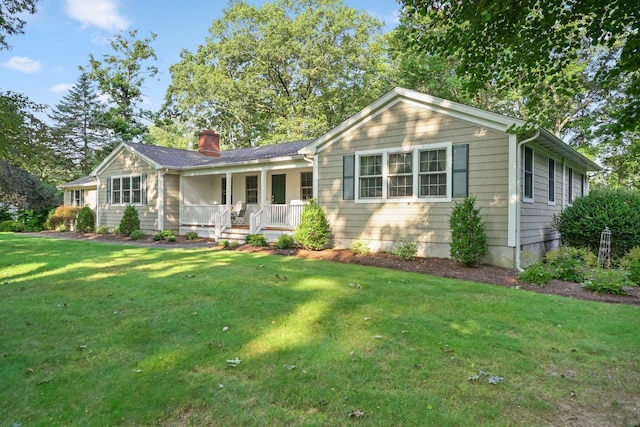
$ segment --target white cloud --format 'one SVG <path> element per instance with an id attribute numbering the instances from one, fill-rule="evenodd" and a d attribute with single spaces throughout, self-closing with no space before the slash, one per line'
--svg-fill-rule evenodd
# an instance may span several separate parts
<path id="1" fill-rule="evenodd" d="M 5 67 L 14 70 L 30 74 L 39 72 L 43 66 L 39 61 L 28 58 L 29 57 L 14 56 L 7 61 L 1 64 Z"/>
<path id="2" fill-rule="evenodd" d="M 70 89 L 74 87 L 74 85 L 73 84 L 65 83 L 60 83 L 62 84 L 57 84 L 49 88 L 48 91 L 58 93 L 69 91 Z"/>
<path id="3" fill-rule="evenodd" d="M 125 30 L 130 24 L 129 20 L 118 12 L 118 5 L 116 0 L 66 0 L 65 10 L 68 15 L 72 18 L 78 20 L 84 29 L 92 26 L 109 31 L 116 31 Z"/>

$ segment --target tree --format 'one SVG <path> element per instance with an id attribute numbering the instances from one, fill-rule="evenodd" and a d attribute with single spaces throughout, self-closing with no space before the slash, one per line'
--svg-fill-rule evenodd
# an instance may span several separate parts
<path id="1" fill-rule="evenodd" d="M 485 228 L 481 218 L 479 209 L 475 207 L 475 197 L 466 197 L 465 199 L 455 202 L 453 206 L 449 221 L 451 232 L 450 255 L 453 260 L 467 267 L 472 267 L 480 263 L 488 251 L 487 237 L 485 232 Z"/>
<path id="2" fill-rule="evenodd" d="M 13 166 L 6 162 L 0 160 L 0 205 L 10 205 L 15 206 L 21 209 L 29 209 L 36 210 L 50 209 L 60 204 L 62 201 L 60 197 L 56 192 L 54 188 L 44 185 L 39 178 L 17 167 Z"/>
<path id="3" fill-rule="evenodd" d="M 590 70 L 602 86 L 614 80 L 625 82 L 621 89 L 627 94 L 626 101 L 617 118 L 617 124 L 621 129 L 632 130 L 640 127 L 640 34 L 636 1 L 618 0 L 609 1 L 591 0 L 564 2 L 545 0 L 534 2 L 515 2 L 508 0 L 485 0 L 470 2 L 458 0 L 445 2 L 438 0 L 403 0 L 402 14 L 406 17 L 419 17 L 420 24 L 408 36 L 409 44 L 421 48 L 423 52 L 457 56 L 460 60 L 458 71 L 469 75 L 468 88 L 473 91 L 481 89 L 489 82 L 494 82 L 499 87 L 515 78 L 527 97 L 528 104 L 533 107 L 542 101 L 542 93 L 535 91 L 540 82 L 550 81 L 557 83 L 589 49 L 613 50 L 612 61 L 602 63 L 602 68 Z M 559 87 L 558 94 L 575 91 L 572 85 L 578 74 L 569 73 L 565 84 Z"/>
<path id="4" fill-rule="evenodd" d="M 25 21 L 21 16 L 25 14 L 35 14 L 36 10 L 35 6 L 38 0 L 0 0 L 0 50 L 7 50 L 11 48 L 6 39 L 8 35 L 22 34 Z"/>
<path id="5" fill-rule="evenodd" d="M 82 72 L 75 86 L 63 98 L 50 115 L 55 124 L 55 132 L 60 145 L 58 149 L 66 158 L 70 159 L 83 174 L 88 174 L 95 165 L 93 161 L 95 150 L 108 145 L 109 139 L 106 133 L 105 110 L 103 104 L 98 101 L 98 94 L 89 77 L 88 73 Z"/>
<path id="6" fill-rule="evenodd" d="M 115 54 L 111 55 L 104 55 L 102 61 L 95 59 L 93 55 L 89 56 L 90 69 L 89 74 L 90 78 L 96 81 L 100 90 L 109 97 L 110 105 L 106 113 L 107 126 L 111 129 L 117 138 L 127 141 L 135 140 L 146 132 L 146 125 L 142 122 L 151 120 L 153 116 L 151 112 L 138 106 L 143 101 L 143 94 L 142 90 L 144 82 L 148 77 L 153 78 L 158 72 L 156 65 L 145 65 L 146 61 L 157 60 L 157 56 L 151 45 L 157 34 L 151 33 L 151 37 L 140 40 L 136 39 L 137 35 L 137 30 L 127 32 L 119 34 L 110 42 Z M 81 66 L 81 71 L 86 71 Z"/>
<path id="7" fill-rule="evenodd" d="M 258 7 L 242 1 L 232 1 L 221 19 L 214 21 L 206 42 L 194 53 L 185 50 L 181 54 L 181 61 L 170 68 L 172 80 L 166 95 L 164 113 L 167 118 L 194 123 L 195 129 L 214 128 L 222 135 L 222 141 L 236 148 L 317 137 L 375 99 L 390 86 L 385 77 L 387 72 L 380 32 L 381 22 L 366 14 L 347 7 L 339 0 L 277 0 Z"/>

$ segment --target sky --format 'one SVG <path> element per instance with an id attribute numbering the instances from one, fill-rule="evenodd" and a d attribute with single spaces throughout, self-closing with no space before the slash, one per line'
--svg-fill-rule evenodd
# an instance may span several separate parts
<path id="1" fill-rule="evenodd" d="M 36 15 L 25 15 L 24 34 L 9 36 L 7 40 L 12 49 L 0 51 L 0 92 L 18 92 L 27 96 L 31 101 L 53 107 L 59 103 L 80 76 L 79 65 L 87 68 L 90 54 L 100 61 L 105 54 L 114 54 L 109 42 L 110 38 L 122 31 L 138 30 L 137 39 L 149 38 L 152 31 L 157 37 L 151 44 L 159 60 L 153 63 L 160 71 L 154 79 L 147 78 L 142 92 L 146 95 L 143 107 L 154 112 L 159 109 L 170 81 L 169 67 L 180 60 L 180 53 L 184 48 L 194 53 L 200 45 L 204 44 L 213 21 L 222 17 L 223 11 L 229 5 L 228 1 L 206 0 L 176 0 L 164 2 L 156 0 L 40 0 L 36 3 L 37 11 Z M 394 0 L 344 0 L 348 6 L 367 13 L 383 21 L 385 31 L 394 28 L 398 23 L 399 4 Z M 255 4 L 262 4 L 263 0 L 249 0 Z"/>

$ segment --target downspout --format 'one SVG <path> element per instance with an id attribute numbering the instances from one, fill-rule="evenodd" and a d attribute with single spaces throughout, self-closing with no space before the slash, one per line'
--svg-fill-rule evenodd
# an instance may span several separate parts
<path id="1" fill-rule="evenodd" d="M 521 267 L 521 256 L 520 252 L 521 242 L 521 223 L 522 193 L 521 183 L 522 175 L 522 154 L 521 149 L 523 145 L 532 141 L 538 138 L 541 132 L 538 129 L 535 134 L 531 137 L 519 142 L 517 146 L 516 161 L 517 190 L 518 194 L 517 199 L 516 216 L 515 241 L 516 245 L 515 250 L 515 267 L 519 272 L 524 271 Z"/>

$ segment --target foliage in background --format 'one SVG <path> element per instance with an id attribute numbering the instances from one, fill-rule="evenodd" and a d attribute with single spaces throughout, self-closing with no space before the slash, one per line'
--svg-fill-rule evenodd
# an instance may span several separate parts
<path id="1" fill-rule="evenodd" d="M 164 117 L 187 123 L 194 129 L 212 128 L 220 131 L 222 143 L 236 148 L 315 138 L 327 131 L 373 101 L 393 86 L 385 77 L 388 65 L 380 38 L 382 22 L 364 12 L 348 7 L 341 0 L 306 0 L 300 1 L 277 0 L 258 6 L 242 1 L 231 2 L 221 18 L 214 21 L 206 40 L 195 53 L 183 49 L 180 62 L 170 66 L 171 83 L 167 91 Z"/>
<path id="2" fill-rule="evenodd" d="M 640 245 L 640 192 L 623 189 L 608 189 L 604 188 L 592 190 L 588 196 L 579 198 L 553 218 L 552 225 L 560 235 L 563 244 L 580 248 L 587 248 L 597 253 L 602 232 L 607 226 L 611 232 L 611 242 L 612 258 L 619 258 L 634 247 Z"/>
<path id="3" fill-rule="evenodd" d="M 0 161 L 0 204 L 8 205 L 12 205 L 22 209 L 42 210 L 51 209 L 62 203 L 62 197 L 50 186 L 43 184 L 39 178 L 19 168 L 2 161 Z"/>
<path id="4" fill-rule="evenodd" d="M 24 225 L 20 222 L 16 220 L 4 220 L 6 221 L 0 222 L 0 232 L 20 232 L 24 231 Z"/>
<path id="5" fill-rule="evenodd" d="M 51 210 L 45 209 L 36 211 L 29 209 L 25 210 L 19 210 L 17 214 L 17 220 L 21 222 L 24 226 L 24 231 L 33 232 L 37 232 L 42 231 L 45 227 L 46 222 L 50 215 Z"/>
<path id="6" fill-rule="evenodd" d="M 303 211 L 301 217 L 301 221 L 294 235 L 295 239 L 302 248 L 318 251 L 324 249 L 329 242 L 330 232 L 330 227 L 324 211 L 315 199 L 311 199 L 308 203 L 304 205 Z"/>
<path id="7" fill-rule="evenodd" d="M 24 33 L 23 28 L 26 23 L 24 18 L 27 13 L 32 15 L 36 13 L 36 3 L 40 0 L 2 0 L 0 4 L 0 51 L 4 50 L 8 50 L 12 47 L 7 40 L 7 36 L 11 36 Z"/>
<path id="8" fill-rule="evenodd" d="M 469 196 L 462 200 L 454 202 L 449 219 L 449 224 L 451 231 L 450 256 L 455 261 L 467 267 L 472 267 L 482 262 L 488 251 L 487 238 L 479 209 L 475 207 L 475 197 Z"/>
<path id="9" fill-rule="evenodd" d="M 95 227 L 95 213 L 89 206 L 85 206 L 78 211 L 77 216 L 75 230 L 81 232 L 86 233 L 90 233 L 94 231 Z"/>
<path id="10" fill-rule="evenodd" d="M 624 269 L 628 271 L 629 278 L 635 285 L 640 285 L 640 247 L 635 247 L 625 254 L 625 255 L 619 262 L 619 267 Z"/>
<path id="11" fill-rule="evenodd" d="M 139 217 L 138 212 L 134 205 L 128 205 L 125 209 L 124 213 L 119 225 L 118 230 L 121 234 L 128 236 L 134 231 L 140 229 L 140 221 Z"/>

